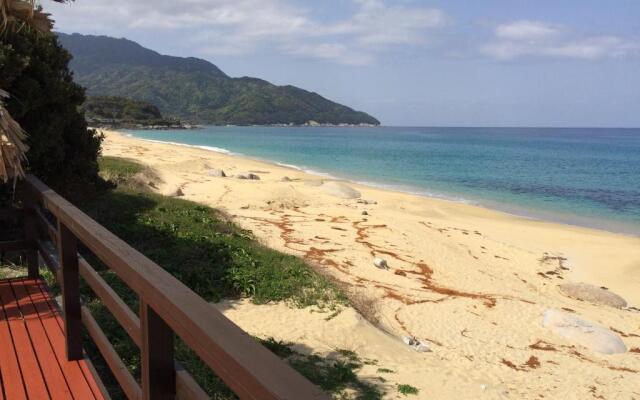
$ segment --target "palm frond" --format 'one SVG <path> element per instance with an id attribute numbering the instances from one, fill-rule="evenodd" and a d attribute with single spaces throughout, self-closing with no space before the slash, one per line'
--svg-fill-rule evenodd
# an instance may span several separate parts
<path id="1" fill-rule="evenodd" d="M 0 16 L 2 19 L 0 23 L 0 32 L 3 32 L 10 28 L 19 27 L 26 25 L 31 27 L 41 32 L 50 32 L 53 26 L 53 21 L 48 13 L 44 13 L 36 0 L 0 0 Z M 51 0 L 60 3 L 66 2 L 69 0 Z"/>
<path id="2" fill-rule="evenodd" d="M 0 182 L 6 183 L 11 179 L 15 179 L 24 176 L 24 170 L 22 165 L 26 160 L 26 154 L 28 147 L 24 142 L 27 136 L 20 126 L 11 116 L 4 106 L 4 99 L 8 97 L 7 93 L 0 89 Z"/>

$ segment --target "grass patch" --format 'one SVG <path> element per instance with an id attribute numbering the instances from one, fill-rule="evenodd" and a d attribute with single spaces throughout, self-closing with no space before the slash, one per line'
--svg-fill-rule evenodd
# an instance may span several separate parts
<path id="1" fill-rule="evenodd" d="M 413 386 L 406 384 L 398 384 L 397 387 L 398 392 L 405 396 L 410 395 L 416 395 L 419 393 L 419 389 Z"/>
<path id="2" fill-rule="evenodd" d="M 395 373 L 395 371 L 387 368 L 378 368 L 377 371 L 379 373 Z"/>
<path id="3" fill-rule="evenodd" d="M 145 167 L 135 162 L 126 159 L 115 157 L 100 157 L 99 162 L 100 174 L 103 179 L 110 181 L 116 184 L 120 184 L 125 183 L 136 174 L 144 171 Z"/>

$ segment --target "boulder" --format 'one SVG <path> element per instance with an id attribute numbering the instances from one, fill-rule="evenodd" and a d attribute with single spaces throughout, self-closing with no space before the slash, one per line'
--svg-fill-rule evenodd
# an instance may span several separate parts
<path id="1" fill-rule="evenodd" d="M 367 211 L 365 209 L 361 214 L 365 216 L 368 215 L 369 215 Z"/>
<path id="2" fill-rule="evenodd" d="M 612 307 L 621 309 L 626 307 L 627 303 L 625 299 L 618 295 L 603 288 L 584 283 L 567 283 L 559 286 L 561 292 L 567 296 L 576 299 L 590 302 L 594 304 L 610 306 Z"/>
<path id="3" fill-rule="evenodd" d="M 290 182 L 293 180 L 287 176 L 283 176 L 285 177 L 282 177 L 280 181 L 283 182 Z"/>
<path id="4" fill-rule="evenodd" d="M 543 326 L 549 329 L 554 333 L 564 338 L 572 344 L 582 346 L 599 353 L 606 354 L 614 354 L 628 352 L 624 343 L 618 335 L 612 331 L 589 321 L 582 319 L 577 316 L 555 309 L 549 309 L 544 312 L 543 319 Z"/>
<path id="5" fill-rule="evenodd" d="M 377 257 L 373 259 L 374 266 L 376 266 L 378 268 L 383 269 L 387 269 L 389 268 L 386 260 L 382 258 Z"/>
<path id="6" fill-rule="evenodd" d="M 221 169 L 212 168 L 207 171 L 207 175 L 213 177 L 225 177 L 227 176 L 223 170 Z"/>
<path id="7" fill-rule="evenodd" d="M 254 173 L 246 172 L 247 173 L 242 173 L 235 175 L 236 180 L 237 179 L 250 180 L 260 180 L 260 177 Z"/>
<path id="8" fill-rule="evenodd" d="M 329 195 L 340 198 L 345 199 L 355 199 L 361 196 L 360 192 L 359 192 L 348 185 L 342 182 L 331 181 L 323 183 L 321 187 L 324 192 Z"/>

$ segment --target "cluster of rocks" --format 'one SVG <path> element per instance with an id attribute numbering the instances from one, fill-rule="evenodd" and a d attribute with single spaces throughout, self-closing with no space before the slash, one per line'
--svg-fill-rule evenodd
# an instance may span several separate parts
<path id="1" fill-rule="evenodd" d="M 620 336 L 614 331 L 582 318 L 576 315 L 555 309 L 548 309 L 544 312 L 542 325 L 557 335 L 562 337 L 575 345 L 579 345 L 601 354 L 615 354 L 627 352 L 627 348 Z M 589 302 L 596 305 L 602 305 L 624 310 L 628 306 L 625 299 L 605 288 L 583 283 L 566 283 L 558 286 L 560 291 L 566 296 L 577 300 Z"/>
<path id="2" fill-rule="evenodd" d="M 259 176 L 253 173 L 249 172 L 244 172 L 232 176 L 237 179 L 244 180 L 260 180 Z M 228 177 L 224 170 L 215 168 L 211 168 L 207 170 L 207 175 L 211 177 L 219 177 L 221 178 Z"/>
<path id="3" fill-rule="evenodd" d="M 244 180 L 260 180 L 260 177 L 254 173 L 246 172 L 247 173 L 242 173 L 234 175 L 234 178 Z"/>
<path id="4" fill-rule="evenodd" d="M 377 203 L 377 201 L 361 199 L 357 200 L 358 201 L 356 202 L 360 204 L 371 205 L 376 205 Z"/>

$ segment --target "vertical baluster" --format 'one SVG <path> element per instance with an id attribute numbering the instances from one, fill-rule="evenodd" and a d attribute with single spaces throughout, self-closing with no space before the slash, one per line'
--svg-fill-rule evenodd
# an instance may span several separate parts
<path id="1" fill-rule="evenodd" d="M 174 333 L 158 314 L 141 299 L 140 304 L 140 320 L 142 339 L 141 345 L 142 387 L 144 400 L 175 400 L 176 388 L 176 376 L 174 360 Z"/>
<path id="2" fill-rule="evenodd" d="M 37 222 L 35 212 L 36 201 L 31 187 L 25 184 L 22 184 L 20 189 L 23 203 L 23 227 L 25 239 L 27 241 L 28 247 L 26 251 L 26 262 L 28 270 L 28 276 L 32 279 L 37 279 L 39 276 L 38 253 L 37 248 L 37 237 L 38 233 L 37 226 Z"/>
<path id="3" fill-rule="evenodd" d="M 60 259 L 60 266 L 62 274 L 62 292 L 66 342 L 67 360 L 78 360 L 83 358 L 82 343 L 82 329 L 79 278 L 78 257 L 78 241 L 74 234 L 62 223 L 58 220 L 58 243 Z"/>

